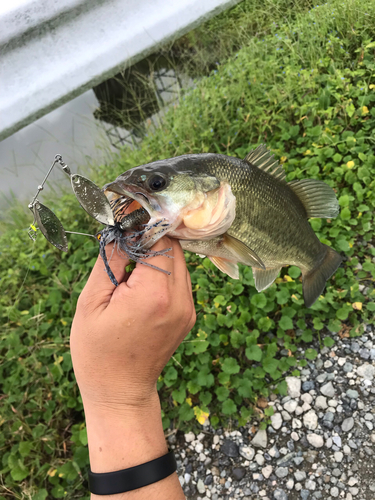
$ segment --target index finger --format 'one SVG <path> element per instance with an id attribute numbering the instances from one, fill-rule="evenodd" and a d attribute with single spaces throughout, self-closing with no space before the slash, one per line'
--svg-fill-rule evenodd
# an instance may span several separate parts
<path id="1" fill-rule="evenodd" d="M 172 248 L 168 253 L 169 258 L 165 255 L 161 255 L 144 260 L 145 264 L 150 264 L 159 268 L 159 270 L 154 269 L 144 264 L 138 263 L 126 283 L 122 285 L 132 288 L 139 283 L 143 285 L 149 286 L 153 289 L 171 284 L 178 284 L 183 281 L 186 281 L 186 264 L 184 255 L 180 244 L 177 240 L 164 236 L 152 247 L 151 251 L 159 251 L 168 248 Z"/>

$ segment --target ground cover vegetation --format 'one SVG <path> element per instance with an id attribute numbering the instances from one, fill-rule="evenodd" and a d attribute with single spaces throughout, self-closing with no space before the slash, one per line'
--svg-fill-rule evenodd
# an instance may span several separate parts
<path id="1" fill-rule="evenodd" d="M 248 37 L 246 45 L 185 93 L 178 105 L 168 111 L 160 128 L 147 136 L 138 150 L 122 150 L 113 163 L 98 167 L 93 180 L 102 185 L 129 168 L 155 160 L 186 153 L 215 152 L 242 157 L 257 144 L 266 143 L 283 164 L 289 180 L 303 178 L 322 179 L 336 190 L 342 213 L 334 220 L 311 219 L 311 224 L 322 242 L 332 246 L 344 255 L 346 260 L 330 281 L 325 292 L 310 309 L 304 308 L 299 268 L 285 267 L 276 283 L 261 294 L 255 291 L 251 268 L 242 267 L 240 280 L 233 280 L 221 274 L 208 260 L 187 254 L 198 315 L 196 325 L 167 366 L 158 382 L 165 428 L 198 429 L 208 417 L 211 425 L 243 425 L 255 414 L 263 427 L 272 411 L 265 401 L 272 390 L 285 395 L 285 373 L 295 374 L 318 354 L 309 343 L 318 336 L 321 345 L 331 347 L 338 336 L 360 336 L 364 324 L 375 323 L 375 252 L 374 243 L 375 175 L 374 137 L 375 119 L 375 4 L 369 0 L 333 1 L 296 16 L 291 23 L 274 21 L 266 35 Z M 99 250 L 92 240 L 77 236 L 70 238 L 69 254 L 63 254 L 53 248 L 41 237 L 32 245 L 25 231 L 10 227 L 0 239 L 0 274 L 3 293 L 0 299 L 0 310 L 3 326 L 0 336 L 0 426 L 0 474 L 0 498 L 88 498 L 86 476 L 88 465 L 87 438 L 81 401 L 72 370 L 69 348 L 69 332 L 77 299 Z M 72 194 L 49 202 L 66 229 L 96 232 L 100 228 L 80 209 Z"/>

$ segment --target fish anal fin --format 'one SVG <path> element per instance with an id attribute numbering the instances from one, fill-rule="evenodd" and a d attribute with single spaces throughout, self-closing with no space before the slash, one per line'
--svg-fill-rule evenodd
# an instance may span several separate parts
<path id="1" fill-rule="evenodd" d="M 238 265 L 235 263 L 228 260 L 224 258 L 211 256 L 207 256 L 211 261 L 219 270 L 228 275 L 232 278 L 235 279 L 239 279 L 239 272 Z"/>
<path id="2" fill-rule="evenodd" d="M 257 254 L 245 244 L 236 238 L 225 233 L 223 236 L 224 239 L 223 244 L 233 255 L 237 260 L 237 261 L 249 266 L 254 267 L 259 267 L 265 270 L 265 265 Z"/>
<path id="3" fill-rule="evenodd" d="M 325 182 L 313 179 L 305 179 L 301 180 L 294 180 L 288 183 L 288 185 L 298 197 L 304 206 L 306 210 L 308 218 L 314 217 L 321 218 L 335 218 L 340 213 L 339 205 L 335 193 L 332 188 L 325 183 Z"/>
<path id="4" fill-rule="evenodd" d="M 267 148 L 266 145 L 262 144 L 255 149 L 250 151 L 245 157 L 243 161 L 264 171 L 268 173 L 279 180 L 285 180 L 286 175 L 284 170 L 282 166 L 278 162 Z"/>
<path id="5" fill-rule="evenodd" d="M 302 273 L 303 283 L 303 294 L 306 307 L 310 307 L 318 298 L 324 290 L 327 280 L 330 278 L 340 265 L 343 259 L 340 254 L 327 245 L 322 245 L 322 255 L 316 267 L 310 271 Z"/>
<path id="6" fill-rule="evenodd" d="M 281 267 L 277 267 L 275 268 L 266 268 L 265 270 L 257 268 L 253 268 L 253 274 L 256 288 L 258 292 L 260 292 L 266 289 L 272 284 L 279 274 Z"/>

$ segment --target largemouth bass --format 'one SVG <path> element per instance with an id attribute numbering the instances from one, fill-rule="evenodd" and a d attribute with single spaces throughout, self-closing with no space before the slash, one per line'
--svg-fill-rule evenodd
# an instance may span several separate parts
<path id="1" fill-rule="evenodd" d="M 339 214 L 339 206 L 333 189 L 323 182 L 311 179 L 286 182 L 284 170 L 262 144 L 243 159 L 217 154 L 191 154 L 158 161 L 132 168 L 104 187 L 104 191 L 112 205 L 121 206 L 124 202 L 128 207 L 131 200 L 136 200 L 137 218 L 147 222 L 149 229 L 136 244 L 143 248 L 149 248 L 165 234 L 179 240 L 183 249 L 208 257 L 220 270 L 233 278 L 239 279 L 238 262 L 252 267 L 256 289 L 261 292 L 273 283 L 284 265 L 297 265 L 302 271 L 304 301 L 307 307 L 311 306 L 323 291 L 326 283 L 342 262 L 342 257 L 330 247 L 321 243 L 310 226 L 308 217 L 333 218 Z M 162 228 L 159 223 L 165 221 Z"/>

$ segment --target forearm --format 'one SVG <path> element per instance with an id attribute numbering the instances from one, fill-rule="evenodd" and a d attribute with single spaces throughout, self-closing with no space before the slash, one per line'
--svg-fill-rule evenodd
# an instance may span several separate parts
<path id="1" fill-rule="evenodd" d="M 91 470 L 96 473 L 112 472 L 136 466 L 160 457 L 168 453 L 162 426 L 160 404 L 158 396 L 156 393 L 151 403 L 146 407 L 137 409 L 127 408 L 120 412 L 109 409 L 93 407 L 85 403 L 85 410 L 89 449 Z M 176 472 L 164 479 L 139 489 L 115 495 L 91 495 L 91 500 L 150 500 L 185 500 Z"/>

